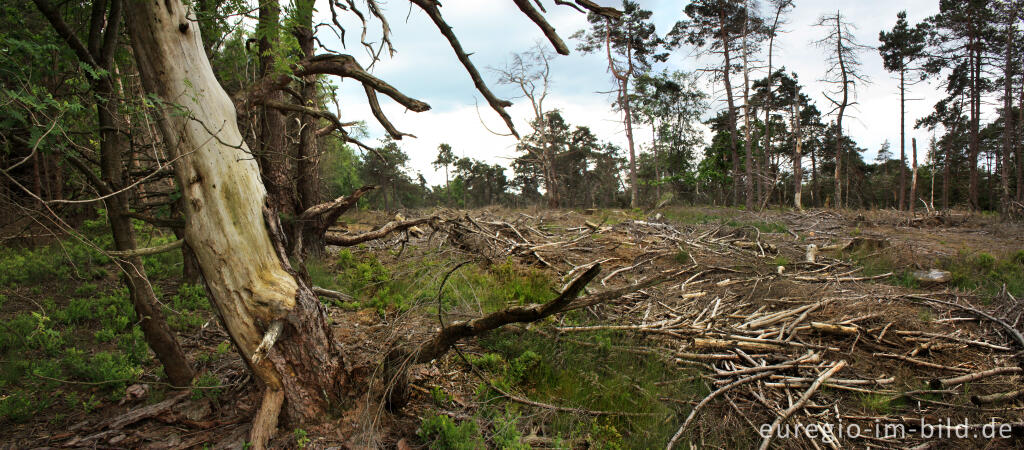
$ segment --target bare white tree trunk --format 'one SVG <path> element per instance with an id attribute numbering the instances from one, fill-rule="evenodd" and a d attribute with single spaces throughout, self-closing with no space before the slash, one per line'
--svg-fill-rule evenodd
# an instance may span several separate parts
<path id="1" fill-rule="evenodd" d="M 297 278 L 284 259 L 276 217 L 264 214 L 265 192 L 257 163 L 239 133 L 235 107 L 215 77 L 201 41 L 198 24 L 180 0 L 134 2 L 126 11 L 127 23 L 137 64 L 146 89 L 161 100 L 160 130 L 173 157 L 175 174 L 183 195 L 186 217 L 185 237 L 195 253 L 211 294 L 211 302 L 244 360 L 265 387 L 264 401 L 256 417 L 251 437 L 254 447 L 261 448 L 274 432 L 282 406 L 290 421 L 303 422 L 323 417 L 328 404 L 337 400 L 346 380 L 339 346 L 331 337 L 324 309 L 314 294 Z M 264 335 L 282 340 L 274 347 L 274 339 L 265 339 Z"/>

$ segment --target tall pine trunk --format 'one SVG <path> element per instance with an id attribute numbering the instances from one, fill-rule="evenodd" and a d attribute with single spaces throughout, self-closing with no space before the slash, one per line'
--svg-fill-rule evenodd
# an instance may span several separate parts
<path id="1" fill-rule="evenodd" d="M 751 132 L 750 115 L 749 90 L 750 86 L 748 52 L 748 18 L 745 18 L 744 23 L 742 41 L 743 80 L 744 122 L 745 181 L 745 190 L 746 197 L 744 202 L 747 210 L 753 210 L 756 199 L 752 149 L 751 146 Z"/>
<path id="2" fill-rule="evenodd" d="M 917 180 L 918 174 L 917 153 L 916 138 L 912 138 L 912 172 L 909 199 L 909 212 L 914 215 L 917 193 Z"/>
<path id="3" fill-rule="evenodd" d="M 900 69 L 900 84 L 899 88 L 900 94 L 900 163 L 898 208 L 901 212 L 905 209 L 906 189 L 906 165 L 905 142 L 905 69 Z"/>
<path id="4" fill-rule="evenodd" d="M 731 43 L 726 28 L 723 26 L 720 31 L 723 47 L 724 54 L 723 77 L 728 110 L 729 130 L 729 140 L 731 155 L 732 168 L 731 172 L 733 179 L 733 194 L 731 204 L 738 204 L 741 191 L 738 150 L 736 142 L 737 124 L 736 110 L 734 102 L 733 92 L 730 75 L 732 66 L 730 49 Z M 720 19 L 722 23 L 725 23 L 724 12 Z"/>
<path id="5" fill-rule="evenodd" d="M 802 201 L 802 144 L 801 125 L 799 88 L 798 86 L 795 96 L 795 101 L 793 105 L 795 148 L 795 154 L 793 160 L 794 186 L 794 206 L 799 210 L 803 210 Z"/>
<path id="6" fill-rule="evenodd" d="M 1000 169 L 1001 187 L 1000 208 L 1004 214 L 1009 212 L 1011 207 L 1010 174 L 1011 155 L 1013 148 L 1013 137 L 1015 132 L 1013 108 L 1013 91 L 1012 87 L 1013 77 L 1014 41 L 1014 28 L 1012 24 L 1016 21 L 1016 17 L 1011 17 L 1010 25 L 1007 26 L 1004 73 L 1004 99 L 1003 110 L 1004 118 L 1002 163 Z"/>

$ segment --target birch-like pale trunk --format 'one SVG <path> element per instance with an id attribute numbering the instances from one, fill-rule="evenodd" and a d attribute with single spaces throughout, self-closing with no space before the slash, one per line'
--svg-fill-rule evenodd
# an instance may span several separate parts
<path id="1" fill-rule="evenodd" d="M 184 233 L 197 258 L 211 295 L 211 302 L 242 357 L 266 389 L 262 405 L 255 418 L 250 439 L 258 449 L 273 435 L 283 405 L 286 421 L 299 422 L 322 420 L 329 405 L 340 400 L 342 390 L 347 384 L 339 347 L 330 334 L 323 305 L 284 260 L 276 216 L 264 214 L 266 194 L 257 163 L 238 130 L 234 105 L 214 75 L 201 41 L 198 23 L 179 0 L 136 1 L 126 11 L 128 29 L 136 61 L 146 90 L 160 99 L 160 131 L 174 160 L 175 174 L 182 191 L 186 216 Z M 264 358 L 253 358 L 267 330 L 278 329 L 277 342 Z"/>

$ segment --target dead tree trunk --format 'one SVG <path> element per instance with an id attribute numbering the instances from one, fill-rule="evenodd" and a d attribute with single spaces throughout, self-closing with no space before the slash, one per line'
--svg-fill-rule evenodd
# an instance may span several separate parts
<path id="1" fill-rule="evenodd" d="M 167 104 L 161 111 L 160 130 L 172 156 L 176 157 L 174 168 L 185 200 L 186 214 L 185 236 L 194 250 L 210 292 L 213 305 L 244 360 L 265 387 L 264 402 L 256 416 L 251 439 L 256 448 L 263 446 L 274 429 L 283 405 L 287 420 L 301 422 L 322 420 L 330 405 L 341 401 L 347 384 L 341 348 L 331 337 L 323 305 L 289 267 L 280 244 L 276 216 L 263 213 L 266 196 L 258 168 L 238 130 L 234 105 L 214 76 L 199 35 L 199 28 L 180 1 L 136 3 L 126 11 L 128 31 L 145 88 Z M 256 355 L 262 341 L 264 357 Z"/>

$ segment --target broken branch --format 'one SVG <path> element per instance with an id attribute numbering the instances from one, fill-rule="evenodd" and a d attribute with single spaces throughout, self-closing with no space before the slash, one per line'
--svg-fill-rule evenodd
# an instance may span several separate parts
<path id="1" fill-rule="evenodd" d="M 589 282 L 597 276 L 600 271 L 600 264 L 594 264 L 577 278 L 557 297 L 551 301 L 541 305 L 536 304 L 527 306 L 510 308 L 468 321 L 462 321 L 450 324 L 440 331 L 434 338 L 420 346 L 415 353 L 415 361 L 419 363 L 428 362 L 446 353 L 456 342 L 467 337 L 475 336 L 511 323 L 534 322 L 556 313 L 564 311 Z"/>

